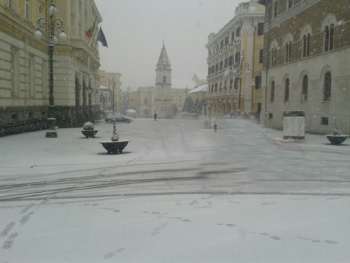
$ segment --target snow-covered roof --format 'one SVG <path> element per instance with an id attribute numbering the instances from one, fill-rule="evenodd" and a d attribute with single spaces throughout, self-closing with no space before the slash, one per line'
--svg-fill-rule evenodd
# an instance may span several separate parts
<path id="1" fill-rule="evenodd" d="M 189 93 L 190 94 L 201 92 L 208 92 L 208 84 L 205 84 L 201 85 L 191 90 Z"/>

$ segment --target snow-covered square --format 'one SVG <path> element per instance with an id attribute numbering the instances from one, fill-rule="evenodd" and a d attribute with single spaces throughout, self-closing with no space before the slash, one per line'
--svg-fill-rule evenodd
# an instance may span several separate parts
<path id="1" fill-rule="evenodd" d="M 60 129 L 58 139 L 45 139 L 45 131 L 0 138 L 0 263 L 79 262 L 348 262 L 350 258 L 348 247 L 350 240 L 350 206 L 350 148 L 346 145 L 337 147 L 329 145 L 323 136 L 307 135 L 306 142 L 294 143 L 283 143 L 280 139 L 282 132 L 263 128 L 248 120 L 233 119 L 220 121 L 218 132 L 205 128 L 202 120 L 159 120 L 139 119 L 130 124 L 118 124 L 118 130 L 121 138 L 131 140 L 123 155 L 107 155 L 99 142 L 111 137 L 112 127 L 108 124 L 97 124 L 98 136 L 94 139 L 85 139 L 78 129 Z"/>

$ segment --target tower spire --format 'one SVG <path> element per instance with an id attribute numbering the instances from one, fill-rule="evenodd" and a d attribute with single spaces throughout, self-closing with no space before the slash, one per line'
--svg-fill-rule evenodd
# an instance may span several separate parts
<path id="1" fill-rule="evenodd" d="M 171 88 L 171 78 L 172 80 L 171 72 L 172 72 L 170 60 L 165 46 L 164 40 L 163 39 L 163 44 L 159 58 L 156 67 L 156 87 L 167 88 Z"/>
<path id="2" fill-rule="evenodd" d="M 170 70 L 171 66 L 170 60 L 165 46 L 164 40 L 163 39 L 163 44 L 160 56 L 159 57 L 157 65 L 157 68 L 161 67 L 168 68 L 169 68 Z"/>

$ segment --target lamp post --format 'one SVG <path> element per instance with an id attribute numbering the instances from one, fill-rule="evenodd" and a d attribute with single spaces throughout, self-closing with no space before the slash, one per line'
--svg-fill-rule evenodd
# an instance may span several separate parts
<path id="1" fill-rule="evenodd" d="M 64 24 L 62 19 L 56 17 L 57 11 L 58 11 L 56 6 L 54 0 L 48 1 L 47 12 L 47 16 L 38 19 L 36 25 L 36 30 L 34 34 L 37 39 L 42 39 L 43 36 L 43 32 L 45 32 L 47 36 L 48 48 L 48 60 L 49 100 L 49 130 L 46 134 L 46 137 L 51 138 L 57 138 L 56 124 L 56 120 L 53 112 L 53 108 L 55 104 L 54 93 L 54 49 L 59 40 L 65 41 L 67 37 L 64 31 Z"/>

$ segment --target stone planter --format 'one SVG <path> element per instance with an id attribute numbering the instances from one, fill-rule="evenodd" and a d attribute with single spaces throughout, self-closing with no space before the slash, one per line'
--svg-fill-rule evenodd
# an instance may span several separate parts
<path id="1" fill-rule="evenodd" d="M 327 138 L 332 145 L 340 145 L 345 142 L 348 137 L 347 135 L 327 135 Z"/>
<path id="2" fill-rule="evenodd" d="M 87 138 L 95 138 L 95 137 L 98 132 L 98 130 L 83 130 L 81 131 L 83 135 Z"/>
<path id="3" fill-rule="evenodd" d="M 128 145 L 129 141 L 110 141 L 108 142 L 103 142 L 101 143 L 108 153 L 109 154 L 121 154 L 126 147 Z"/>

